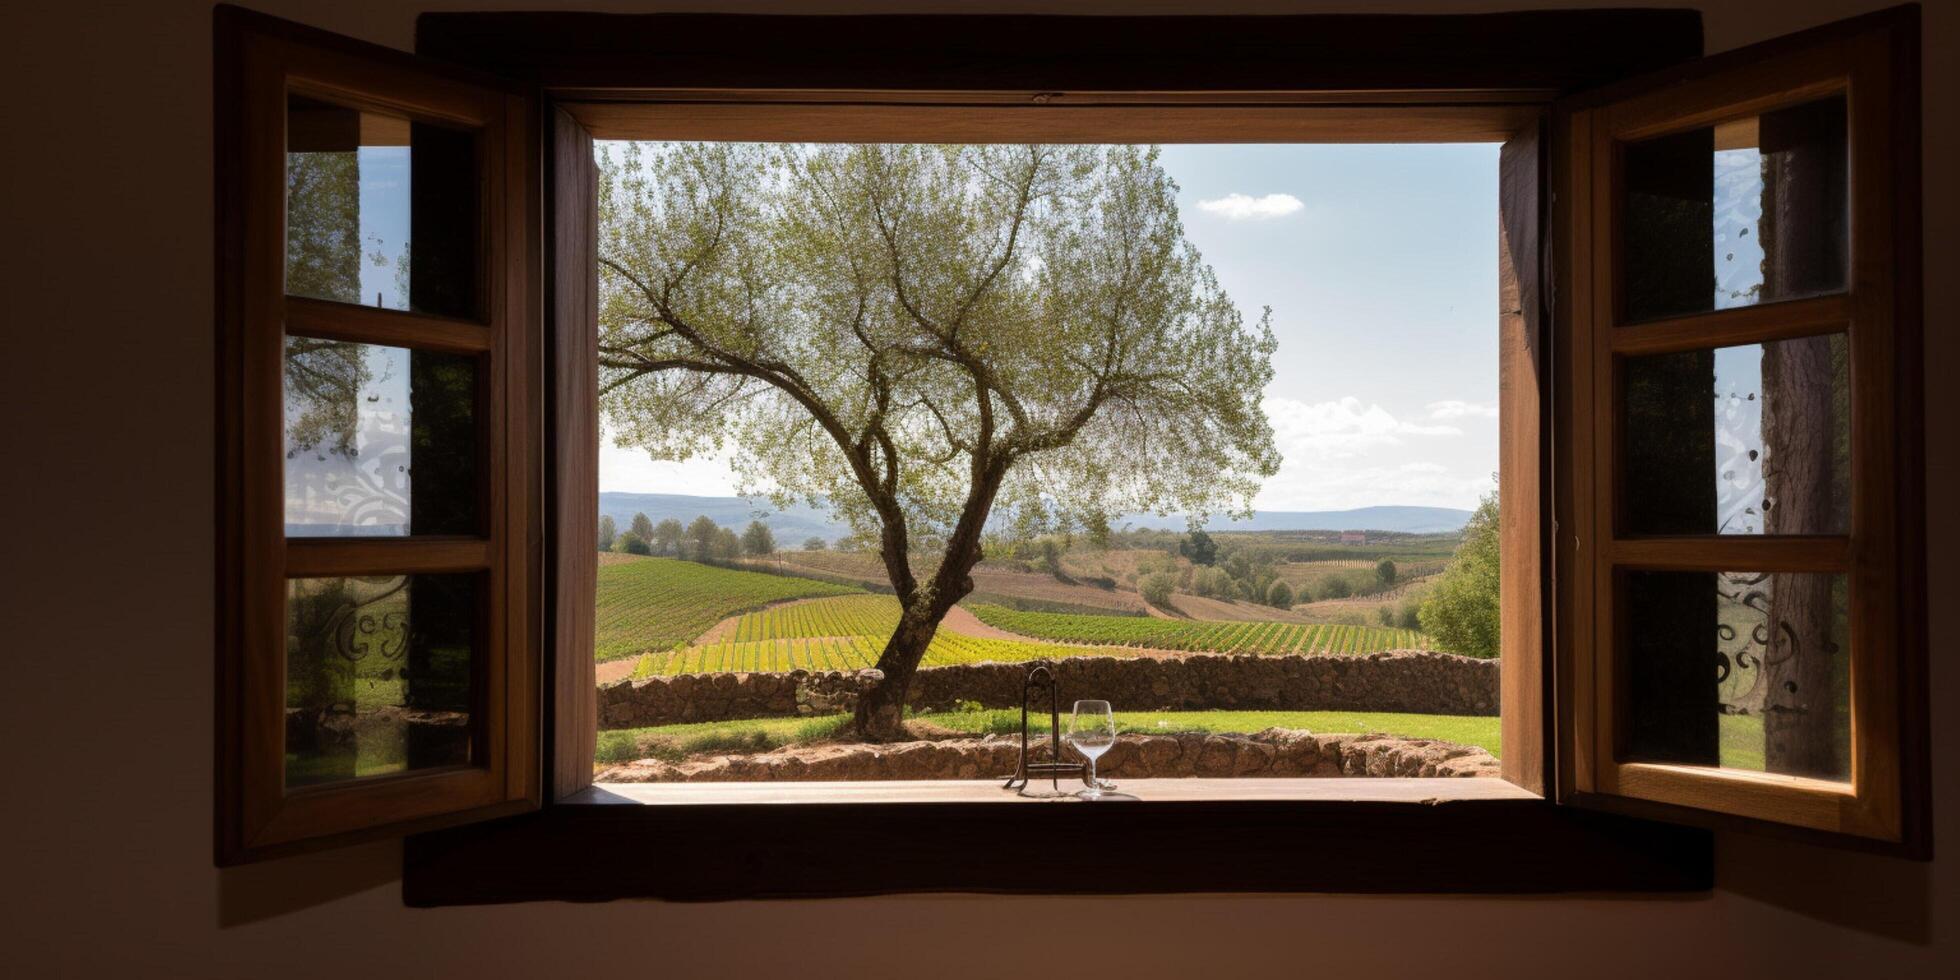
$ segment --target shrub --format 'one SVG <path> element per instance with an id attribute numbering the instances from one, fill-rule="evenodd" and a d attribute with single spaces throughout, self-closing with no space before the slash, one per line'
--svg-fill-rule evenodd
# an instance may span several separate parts
<path id="1" fill-rule="evenodd" d="M 1169 603 L 1175 586 L 1175 576 L 1165 572 L 1157 572 L 1144 577 L 1139 583 L 1139 590 L 1145 600 L 1155 606 L 1164 606 Z"/>
<path id="2" fill-rule="evenodd" d="M 614 543 L 614 550 L 623 553 L 637 555 L 650 555 L 654 552 L 648 542 L 635 532 L 627 531 L 617 537 Z"/>
<path id="3" fill-rule="evenodd" d="M 1293 605 L 1294 595 L 1292 590 L 1284 580 L 1275 580 L 1268 589 L 1265 598 L 1268 605 L 1281 609 L 1288 609 Z"/>
<path id="4" fill-rule="evenodd" d="M 1336 575 L 1328 578 L 1324 586 L 1323 597 L 1333 599 L 1346 598 L 1352 595 L 1353 590 L 1351 585 L 1345 576 Z"/>
<path id="5" fill-rule="evenodd" d="M 1376 572 L 1378 580 L 1383 588 L 1391 587 L 1396 583 L 1398 571 L 1394 562 L 1387 558 L 1383 558 L 1376 565 Z"/>
<path id="6" fill-rule="evenodd" d="M 1395 621 L 1395 611 L 1388 605 L 1385 604 L 1377 607 L 1377 616 L 1379 621 L 1382 626 L 1389 627 L 1393 626 Z"/>
<path id="7" fill-rule="evenodd" d="M 1441 650 L 1490 659 L 1499 655 L 1499 577 L 1500 569 L 1498 496 L 1495 490 L 1483 499 L 1464 529 L 1462 543 L 1418 612 L 1422 629 L 1436 639 Z"/>
<path id="8" fill-rule="evenodd" d="M 826 543 L 823 537 L 813 536 L 804 541 L 802 546 L 805 551 L 821 551 L 825 549 Z"/>

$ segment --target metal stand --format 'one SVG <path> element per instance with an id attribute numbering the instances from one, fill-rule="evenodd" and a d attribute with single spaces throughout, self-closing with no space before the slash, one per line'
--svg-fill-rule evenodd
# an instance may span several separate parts
<path id="1" fill-rule="evenodd" d="M 1037 661 L 1024 681 L 1021 703 L 1021 746 L 1016 772 L 1006 779 L 1003 788 L 1015 790 L 1020 796 L 1038 798 L 1056 798 L 1070 796 L 1073 792 L 1060 788 L 1059 778 L 1066 774 L 1088 784 L 1086 762 L 1063 762 L 1059 715 L 1060 691 L 1049 662 Z M 1029 705 L 1031 696 L 1038 686 L 1046 689 L 1051 720 L 1050 735 L 1050 762 L 1031 762 L 1029 756 Z M 1035 789 L 1031 784 L 1031 779 L 1046 776 L 1050 781 L 1050 790 Z"/>

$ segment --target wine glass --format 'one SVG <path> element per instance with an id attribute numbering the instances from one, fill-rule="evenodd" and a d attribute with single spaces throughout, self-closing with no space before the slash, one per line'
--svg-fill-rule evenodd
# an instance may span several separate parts
<path id="1" fill-rule="evenodd" d="M 1110 704 L 1103 700 L 1080 700 L 1075 703 L 1069 726 L 1068 739 L 1070 745 L 1088 761 L 1088 786 L 1076 794 L 1080 798 L 1093 801 L 1106 795 L 1096 776 L 1096 760 L 1113 746 L 1116 735 L 1116 728 Z"/>

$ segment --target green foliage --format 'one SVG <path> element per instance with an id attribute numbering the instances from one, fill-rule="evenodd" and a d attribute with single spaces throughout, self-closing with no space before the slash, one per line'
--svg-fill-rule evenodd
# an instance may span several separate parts
<path id="1" fill-rule="evenodd" d="M 1377 619 L 1382 626 L 1391 627 L 1395 625 L 1396 617 L 1395 610 L 1390 606 L 1385 604 L 1380 606 L 1376 607 Z"/>
<path id="2" fill-rule="evenodd" d="M 1267 605 L 1280 609 L 1290 609 L 1294 601 L 1293 591 L 1285 581 L 1276 579 L 1271 584 L 1266 592 L 1265 599 Z"/>
<path id="3" fill-rule="evenodd" d="M 1456 554 L 1422 604 L 1419 614 L 1423 629 L 1436 639 L 1438 648 L 1465 655 L 1488 658 L 1500 655 L 1500 555 L 1498 490 L 1484 497 L 1464 530 L 1463 541 Z"/>
<path id="4" fill-rule="evenodd" d="M 1394 560 L 1387 558 L 1382 558 L 1377 562 L 1375 570 L 1378 581 L 1383 588 L 1391 587 L 1396 583 L 1398 570 Z"/>
<path id="5" fill-rule="evenodd" d="M 754 520 L 746 527 L 741 536 L 742 551 L 746 554 L 754 556 L 769 555 L 775 551 L 775 543 L 772 530 L 760 520 Z"/>
<path id="6" fill-rule="evenodd" d="M 1179 545 L 1179 553 L 1188 558 L 1196 565 L 1211 566 L 1217 561 L 1217 547 L 1211 536 L 1201 529 L 1193 529 Z"/>
<path id="7" fill-rule="evenodd" d="M 655 539 L 655 527 L 645 513 L 636 513 L 629 523 L 629 531 L 637 536 L 640 540 L 650 543 Z"/>
<path id="8" fill-rule="evenodd" d="M 1260 483 L 1280 462 L 1261 403 L 1276 345 L 1266 319 L 1248 325 L 1182 232 L 1173 185 L 1151 147 L 1107 146 L 690 143 L 632 146 L 601 161 L 600 215 L 602 412 L 623 443 L 669 460 L 730 448 L 738 480 L 783 504 L 799 499 L 832 508 L 863 541 L 904 530 L 902 553 L 947 547 L 959 522 L 1037 529 L 1106 528 L 1109 515 L 1134 512 L 1247 513 Z"/>
<path id="9" fill-rule="evenodd" d="M 1176 583 L 1175 576 L 1167 572 L 1158 572 L 1144 576 L 1139 583 L 1139 590 L 1143 598 L 1152 605 L 1161 607 L 1169 605 Z"/>
<path id="10" fill-rule="evenodd" d="M 646 556 L 653 553 L 651 546 L 635 532 L 629 531 L 615 538 L 614 549 L 621 553 Z"/>
<path id="11" fill-rule="evenodd" d="M 598 550 L 602 552 L 611 550 L 614 542 L 618 535 L 618 531 L 616 523 L 612 517 L 603 514 L 598 522 L 597 542 Z"/>
<path id="12" fill-rule="evenodd" d="M 672 559 L 656 558 L 602 565 L 597 572 L 596 651 L 598 661 L 614 660 L 651 650 L 663 651 L 691 642 L 724 617 L 782 600 L 815 596 L 834 596 L 861 592 L 857 587 L 754 572 L 732 570 Z"/>
<path id="13" fill-rule="evenodd" d="M 1420 602 L 1409 600 L 1401 603 L 1397 608 L 1395 620 L 1395 625 L 1402 629 L 1411 630 L 1421 630 L 1420 615 Z"/>
<path id="14" fill-rule="evenodd" d="M 680 556 L 682 543 L 686 534 L 685 529 L 677 518 L 665 518 L 653 528 L 650 541 L 654 546 L 656 553 L 663 555 Z"/>
<path id="15" fill-rule="evenodd" d="M 826 549 L 826 541 L 821 537 L 817 536 L 813 536 L 808 538 L 804 541 L 802 546 L 804 551 L 821 551 Z"/>
<path id="16" fill-rule="evenodd" d="M 718 534 L 721 529 L 713 520 L 705 515 L 700 515 L 689 524 L 685 532 L 686 555 L 700 561 L 713 557 Z"/>
<path id="17" fill-rule="evenodd" d="M 1321 597 L 1327 599 L 1349 598 L 1353 593 L 1353 586 L 1345 576 L 1332 576 L 1326 579 L 1321 591 Z"/>
<path id="18" fill-rule="evenodd" d="M 729 528 L 717 528 L 710 545 L 710 556 L 716 560 L 729 561 L 742 555 L 743 546 L 741 537 Z"/>

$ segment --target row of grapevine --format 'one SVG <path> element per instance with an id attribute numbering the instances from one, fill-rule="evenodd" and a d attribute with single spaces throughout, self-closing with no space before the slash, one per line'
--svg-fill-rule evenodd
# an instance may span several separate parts
<path id="1" fill-rule="evenodd" d="M 884 636 L 851 635 L 734 640 L 684 647 L 643 656 L 635 670 L 636 677 L 737 671 L 856 670 L 873 665 L 883 646 Z M 1035 642 L 979 638 L 941 630 L 928 649 L 922 665 L 927 667 L 982 662 L 1013 662 L 1081 656 L 1109 655 L 1106 650 Z"/>
<path id="2" fill-rule="evenodd" d="M 596 659 L 613 660 L 651 650 L 662 651 L 688 643 L 731 614 L 794 598 L 861 594 L 861 590 L 813 580 L 726 569 L 675 559 L 651 557 L 602 565 L 598 573 L 596 620 Z"/>
<path id="3" fill-rule="evenodd" d="M 1268 622 L 1221 622 L 1029 612 L 976 603 L 971 612 L 990 626 L 1043 640 L 1096 645 L 1137 646 L 1180 651 L 1238 653 L 1333 653 L 1360 654 L 1395 649 L 1428 649 L 1429 638 L 1415 631 L 1378 627 Z"/>

